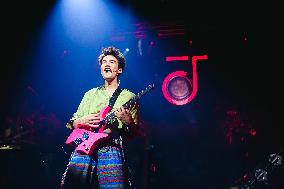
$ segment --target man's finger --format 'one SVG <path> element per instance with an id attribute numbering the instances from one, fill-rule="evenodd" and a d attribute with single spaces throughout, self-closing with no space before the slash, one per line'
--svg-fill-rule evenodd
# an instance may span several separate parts
<path id="1" fill-rule="evenodd" d="M 100 126 L 96 124 L 89 124 L 90 127 L 94 128 L 98 128 Z"/>
<path id="2" fill-rule="evenodd" d="M 89 124 L 96 124 L 100 121 L 96 120 L 91 120 L 90 119 Z"/>

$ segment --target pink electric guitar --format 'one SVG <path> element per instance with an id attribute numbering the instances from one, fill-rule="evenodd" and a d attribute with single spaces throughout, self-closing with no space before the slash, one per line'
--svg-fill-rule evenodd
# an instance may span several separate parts
<path id="1" fill-rule="evenodd" d="M 100 118 L 99 127 L 97 131 L 87 130 L 89 129 L 84 129 L 84 127 L 74 129 L 71 133 L 67 139 L 65 143 L 68 146 L 75 146 L 75 150 L 79 153 L 89 155 L 93 153 L 94 149 L 103 141 L 109 139 L 108 134 L 104 133 L 103 132 L 108 124 L 112 123 L 115 117 L 114 111 L 109 114 L 110 108 L 111 107 L 107 106 L 100 111 Z M 147 88 L 136 95 L 123 105 L 124 108 L 128 108 L 136 101 L 149 91 L 154 88 L 154 84 L 152 84 L 147 87 Z"/>

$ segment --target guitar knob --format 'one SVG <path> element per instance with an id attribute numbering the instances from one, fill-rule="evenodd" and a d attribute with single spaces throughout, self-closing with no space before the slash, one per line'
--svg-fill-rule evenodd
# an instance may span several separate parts
<path id="1" fill-rule="evenodd" d="M 90 150 L 88 149 L 90 148 L 85 148 L 86 151 Z"/>
<path id="2" fill-rule="evenodd" d="M 83 144 L 84 148 L 86 145 L 87 144 Z"/>
<path id="3" fill-rule="evenodd" d="M 82 143 L 83 142 L 81 138 L 76 138 L 74 141 L 75 144 L 78 145 Z"/>

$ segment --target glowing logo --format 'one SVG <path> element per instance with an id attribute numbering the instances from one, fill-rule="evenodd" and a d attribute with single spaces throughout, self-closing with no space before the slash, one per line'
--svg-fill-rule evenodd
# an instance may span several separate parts
<path id="1" fill-rule="evenodd" d="M 186 74 L 188 73 L 182 70 L 173 72 L 167 75 L 164 80 L 162 86 L 162 91 L 165 98 L 171 103 L 177 105 L 183 105 L 189 103 L 196 96 L 197 90 L 197 73 L 196 66 L 197 60 L 203 60 L 208 59 L 208 55 L 205 55 L 201 56 L 193 56 L 192 59 L 192 83 Z"/>

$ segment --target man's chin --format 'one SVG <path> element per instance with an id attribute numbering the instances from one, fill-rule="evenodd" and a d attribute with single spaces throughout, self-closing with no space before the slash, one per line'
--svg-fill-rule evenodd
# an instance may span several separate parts
<path id="1" fill-rule="evenodd" d="M 103 77 L 104 79 L 105 80 L 109 82 L 114 80 L 115 78 L 110 76 L 106 77 L 107 76 Z"/>

